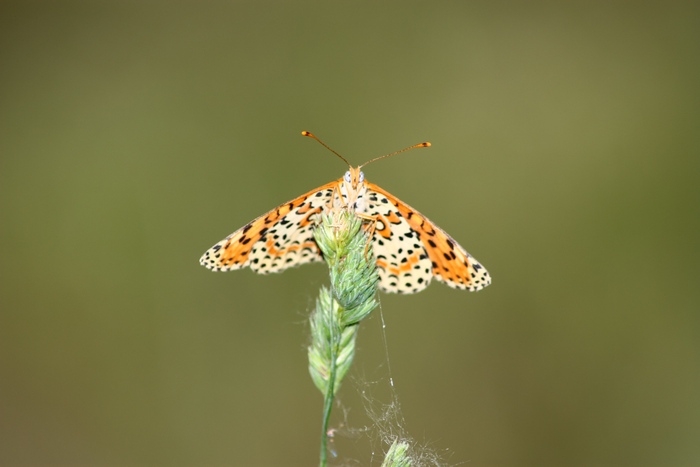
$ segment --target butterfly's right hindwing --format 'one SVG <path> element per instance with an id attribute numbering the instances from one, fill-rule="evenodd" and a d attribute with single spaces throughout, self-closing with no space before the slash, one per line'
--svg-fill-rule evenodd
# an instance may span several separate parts
<path id="1" fill-rule="evenodd" d="M 322 260 L 321 254 L 313 238 L 313 230 L 317 217 L 328 204 L 338 182 L 332 182 L 307 193 L 272 210 L 233 233 L 206 251 L 200 259 L 200 264 L 214 271 L 225 271 L 238 269 L 248 266 L 255 272 L 263 274 L 277 272 L 298 265 Z"/>

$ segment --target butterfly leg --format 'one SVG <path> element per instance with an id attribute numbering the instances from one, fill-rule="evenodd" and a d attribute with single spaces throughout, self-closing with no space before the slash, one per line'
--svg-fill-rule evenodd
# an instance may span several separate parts
<path id="1" fill-rule="evenodd" d="M 366 230 L 367 236 L 367 240 L 365 248 L 365 258 L 368 259 L 367 256 L 371 242 L 374 236 L 378 219 L 378 216 L 374 216 L 358 212 L 354 214 L 365 222 L 367 226 Z"/>
<path id="2" fill-rule="evenodd" d="M 343 226 L 341 224 L 335 222 L 337 216 L 340 212 L 348 209 L 347 204 L 343 201 L 343 197 L 338 184 L 336 184 L 333 189 L 330 199 L 328 201 L 325 209 L 325 213 L 333 213 L 334 222 L 331 226 L 337 230 Z"/>

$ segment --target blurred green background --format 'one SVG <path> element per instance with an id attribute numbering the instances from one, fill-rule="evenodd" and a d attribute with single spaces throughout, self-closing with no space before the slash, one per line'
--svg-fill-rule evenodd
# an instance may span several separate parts
<path id="1" fill-rule="evenodd" d="M 474 295 L 435 284 L 416 296 L 381 296 L 385 335 L 379 314 L 362 324 L 352 381 L 345 382 L 335 414 L 337 465 L 379 465 L 382 432 L 365 412 L 360 391 L 368 385 L 375 404 L 401 403 L 393 427 L 436 450 L 446 463 L 475 466 L 700 465 L 700 247 L 700 8 L 697 2 L 210 2 L 1 2 L 0 17 L 0 466 L 316 465 L 322 400 L 306 372 L 307 315 L 328 272 L 316 264 L 267 277 L 244 271 L 216 274 L 199 266 L 198 257 L 214 243 L 272 207 L 343 175 L 345 164 L 299 132 L 310 129 L 355 164 L 427 139 L 434 147 L 378 162 L 364 170 L 368 178 L 424 213 L 449 232 L 491 271 L 494 285 Z"/>

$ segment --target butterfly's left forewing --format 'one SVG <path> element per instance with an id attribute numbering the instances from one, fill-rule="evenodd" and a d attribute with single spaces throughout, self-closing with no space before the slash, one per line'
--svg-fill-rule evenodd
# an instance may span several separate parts
<path id="1" fill-rule="evenodd" d="M 320 187 L 282 205 L 261 216 L 230 235 L 205 252 L 199 263 L 214 271 L 225 271 L 239 269 L 248 266 L 254 271 L 263 274 L 277 272 L 298 265 L 322 260 L 321 254 L 313 238 L 313 229 L 318 215 L 329 204 L 338 181 Z"/>
<path id="2" fill-rule="evenodd" d="M 376 256 L 380 277 L 380 289 L 386 292 L 405 293 L 414 293 L 425 289 L 433 278 L 454 288 L 475 291 L 479 290 L 490 284 L 491 279 L 485 268 L 445 232 L 420 213 L 376 185 L 365 181 L 368 192 L 367 214 L 377 219 L 373 241 L 373 248 Z"/>

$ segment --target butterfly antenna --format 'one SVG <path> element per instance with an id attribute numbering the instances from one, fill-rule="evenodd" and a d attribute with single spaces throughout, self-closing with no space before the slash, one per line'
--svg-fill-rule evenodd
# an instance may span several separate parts
<path id="1" fill-rule="evenodd" d="M 302 135 L 314 139 L 327 149 L 333 153 L 341 159 L 350 167 L 352 167 L 350 163 L 342 156 L 326 144 L 313 134 L 310 132 L 306 131 L 302 131 Z"/>
<path id="2" fill-rule="evenodd" d="M 431 142 L 423 142 L 403 149 L 398 151 L 375 158 L 359 166 L 359 167 L 363 167 L 369 164 L 378 160 L 399 154 L 407 151 L 413 149 L 427 147 L 431 146 Z"/>

